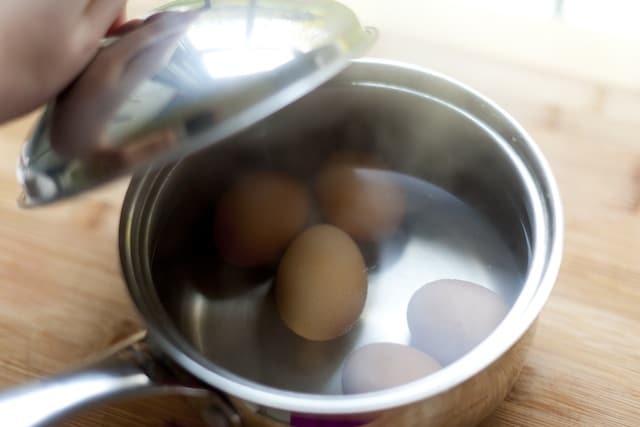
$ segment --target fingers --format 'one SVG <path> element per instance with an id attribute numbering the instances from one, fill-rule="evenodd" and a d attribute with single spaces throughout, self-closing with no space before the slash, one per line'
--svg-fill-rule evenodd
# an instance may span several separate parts
<path id="1" fill-rule="evenodd" d="M 114 25 L 110 30 L 107 35 L 114 37 L 120 37 L 126 34 L 139 28 L 144 24 L 144 20 L 140 19 L 134 19 L 123 23 L 120 25 Z"/>
<path id="2" fill-rule="evenodd" d="M 155 43 L 181 35 L 193 21 L 197 17 L 197 13 L 189 12 L 164 12 L 148 19 L 141 24 L 136 24 L 136 28 L 126 34 L 119 40 L 109 47 L 111 55 L 123 59 L 130 60 L 143 49 L 148 48 Z"/>
<path id="3" fill-rule="evenodd" d="M 90 0 L 85 7 L 84 14 L 88 24 L 100 37 L 105 35 L 108 31 L 118 20 L 124 14 L 125 10 L 126 0 Z"/>
<path id="4" fill-rule="evenodd" d="M 117 32 L 126 22 L 126 15 L 124 12 L 120 14 L 116 20 L 107 31 L 107 36 L 110 36 Z"/>
<path id="5" fill-rule="evenodd" d="M 178 34 L 171 37 L 166 37 L 156 42 L 149 47 L 138 52 L 128 63 L 123 73 L 123 77 L 134 82 L 138 82 L 143 79 L 149 77 L 150 74 L 154 73 L 170 60 L 171 56 L 175 50 L 180 37 Z"/>

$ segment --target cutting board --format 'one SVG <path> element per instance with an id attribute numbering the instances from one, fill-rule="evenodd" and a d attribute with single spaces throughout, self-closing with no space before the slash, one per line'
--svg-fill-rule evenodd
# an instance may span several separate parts
<path id="1" fill-rule="evenodd" d="M 511 55 L 508 49 L 498 52 L 473 43 L 431 33 L 424 38 L 390 21 L 373 54 L 428 66 L 457 78 L 491 97 L 519 120 L 538 143 L 556 175 L 562 194 L 566 219 L 564 259 L 556 287 L 539 320 L 537 335 L 517 384 L 499 409 L 485 422 L 485 426 L 640 426 L 640 84 L 620 73 L 619 62 L 597 56 L 589 59 L 598 66 L 590 67 L 588 54 L 576 59 L 581 66 L 540 54 L 530 61 L 520 53 Z M 35 120 L 33 115 L 0 127 L 0 388 L 50 375 L 106 348 L 142 327 L 129 299 L 119 272 L 116 244 L 118 214 L 127 183 L 126 179 L 77 199 L 37 210 L 19 210 L 14 202 L 19 192 L 14 173 L 19 147 Z M 200 426 L 190 406 L 177 396 L 134 400 L 93 409 L 60 424 L 64 426 Z M 129 3 L 134 14 L 154 2 L 141 0 Z M 614 51 L 627 62 L 638 57 L 635 51 Z M 576 43 L 587 48 L 589 39 L 574 34 Z M 374 10 L 363 10 L 364 14 L 376 15 Z M 581 72 L 588 68 L 601 74 Z"/>

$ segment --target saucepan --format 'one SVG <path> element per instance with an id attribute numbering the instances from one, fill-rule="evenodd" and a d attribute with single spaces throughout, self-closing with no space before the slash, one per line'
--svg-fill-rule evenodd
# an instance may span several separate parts
<path id="1" fill-rule="evenodd" d="M 460 83 L 430 70 L 374 58 L 355 59 L 371 41 L 373 32 L 361 28 L 352 14 L 330 1 L 211 2 L 205 10 L 191 7 L 202 2 L 183 0 L 175 3 L 177 14 L 165 14 L 120 39 L 108 42 L 85 72 L 46 112 L 21 156 L 20 176 L 24 189 L 23 206 L 35 206 L 71 196 L 133 171 L 121 212 L 119 247 L 122 276 L 147 329 L 87 364 L 59 375 L 0 393 L 0 418 L 4 426 L 43 426 L 97 402 L 157 393 L 177 393 L 205 399 L 205 416 L 215 426 L 467 426 L 477 424 L 495 410 L 516 381 L 533 338 L 536 321 L 554 285 L 562 257 L 563 221 L 559 192 L 548 165 L 535 143 L 514 119 L 488 99 Z M 273 268 L 241 269 L 222 263 L 212 243 L 213 219 L 219 197 L 240 174 L 257 169 L 284 170 L 304 182 L 310 181 L 332 153 L 345 149 L 367 153 L 385 164 L 381 172 L 406 194 L 406 219 L 391 237 L 361 247 L 368 274 L 368 296 L 361 316 L 349 333 L 327 342 L 308 341 L 291 332 L 280 319 L 273 294 Z M 345 395 L 339 383 L 344 360 L 353 350 L 374 342 L 412 344 L 405 311 L 411 295 L 426 283 L 444 278 L 477 282 L 497 293 L 509 308 L 505 317 L 487 338 L 463 356 L 424 378 L 383 390 Z M 55 150 L 63 141 L 69 152 Z M 100 148 L 88 154 L 87 145 Z"/>
<path id="2" fill-rule="evenodd" d="M 534 333 L 536 320 L 556 280 L 562 249 L 562 214 L 558 191 L 548 166 L 533 141 L 517 123 L 493 103 L 465 86 L 438 74 L 402 64 L 368 59 L 354 61 L 344 72 L 300 100 L 227 141 L 165 167 L 139 173 L 131 181 L 122 210 L 119 241 L 122 272 L 132 298 L 147 325 L 147 332 L 88 366 L 1 395 L 0 418 L 16 426 L 41 425 L 94 402 L 145 393 L 169 392 L 216 395 L 215 410 L 221 425 L 391 425 L 395 426 L 474 425 L 491 413 L 504 398 L 520 372 Z M 200 272 L 210 262 L 182 249 L 180 236 L 206 236 L 209 230 L 199 219 L 209 200 L 230 173 L 228 165 L 254 164 L 267 150 L 285 162 L 299 162 L 301 152 L 313 159 L 347 140 L 366 140 L 366 147 L 398 166 L 396 172 L 433 184 L 473 208 L 502 243 L 494 249 L 490 238 L 482 239 L 486 250 L 449 249 L 429 242 L 449 238 L 433 234 L 430 238 L 409 236 L 398 244 L 406 246 L 388 268 L 398 276 L 378 289 L 381 302 L 366 308 L 362 321 L 367 326 L 357 338 L 326 345 L 305 344 L 280 329 L 270 304 L 268 274 L 248 276 L 233 271 Z M 387 313 L 399 288 L 420 285 L 408 273 L 434 261 L 434 251 L 442 254 L 432 269 L 451 268 L 449 274 L 481 276 L 513 303 L 507 317 L 485 341 L 460 360 L 419 381 L 385 391 L 353 396 L 335 395 L 331 379 L 342 358 L 359 343 L 381 338 L 404 341 L 405 326 Z M 204 284 L 224 280 L 224 285 L 208 293 Z M 419 215 L 440 215 L 428 205 Z"/>

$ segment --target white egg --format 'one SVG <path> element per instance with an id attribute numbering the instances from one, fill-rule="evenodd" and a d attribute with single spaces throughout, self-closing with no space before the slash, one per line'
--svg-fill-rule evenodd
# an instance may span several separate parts
<path id="1" fill-rule="evenodd" d="M 446 279 L 426 284 L 413 294 L 408 307 L 407 318 L 412 337 L 412 346 L 433 356 L 444 366 L 448 365 L 463 356 L 488 337 L 504 318 L 508 312 L 508 308 L 501 298 L 495 292 L 476 284 L 460 280 Z"/>
<path id="2" fill-rule="evenodd" d="M 363 393 L 377 391 L 405 384 L 422 378 L 440 369 L 440 364 L 432 357 L 409 346 L 392 343 L 374 343 L 363 346 L 351 353 L 344 363 L 342 375 L 343 393 L 349 394 Z"/>

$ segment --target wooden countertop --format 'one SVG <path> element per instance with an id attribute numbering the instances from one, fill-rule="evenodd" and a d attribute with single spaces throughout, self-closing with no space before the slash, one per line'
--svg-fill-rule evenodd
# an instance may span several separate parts
<path id="1" fill-rule="evenodd" d="M 565 256 L 557 285 L 540 318 L 537 336 L 520 379 L 507 399 L 485 426 L 638 425 L 640 420 L 640 84 L 627 69 L 638 65 L 638 53 L 631 50 L 609 50 L 592 47 L 603 55 L 577 55 L 574 63 L 563 57 L 577 45 L 588 51 L 590 39 L 573 33 L 568 37 L 554 33 L 562 50 L 529 56 L 509 47 L 502 50 L 458 38 L 454 40 L 433 31 L 390 31 L 384 34 L 373 53 L 425 65 L 450 75 L 487 94 L 515 116 L 538 142 L 556 174 L 563 197 L 566 219 Z M 6 386 L 55 373 L 137 330 L 141 325 L 120 278 L 116 248 L 117 222 L 126 180 L 67 203 L 30 211 L 19 210 L 14 202 L 20 190 L 15 178 L 15 166 L 20 144 L 33 123 L 33 116 L 0 127 L 0 386 Z M 180 398 L 155 398 L 98 408 L 60 424 L 67 426 L 199 426 L 190 409 Z M 523 31 L 513 35 L 514 43 L 527 43 L 532 37 Z M 131 1 L 133 12 L 146 8 L 150 0 Z M 375 18 L 376 11 L 364 10 L 363 14 Z M 489 26 L 494 33 L 501 27 Z"/>

